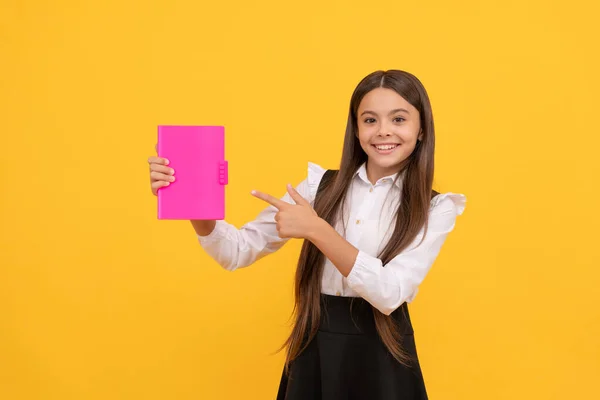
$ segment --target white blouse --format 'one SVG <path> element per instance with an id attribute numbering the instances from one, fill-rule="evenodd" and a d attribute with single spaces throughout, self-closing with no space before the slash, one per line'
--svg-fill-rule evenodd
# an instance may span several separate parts
<path id="1" fill-rule="evenodd" d="M 454 228 L 456 217 L 464 212 L 466 197 L 461 194 L 447 193 L 436 195 L 431 202 L 427 234 L 424 241 L 419 244 L 423 236 L 423 228 L 412 244 L 394 258 L 384 268 L 377 256 L 393 232 L 395 218 L 394 213 L 400 200 L 402 184 L 401 176 L 393 186 L 394 175 L 379 179 L 374 186 L 367 178 L 366 167 L 364 163 L 357 172 L 348 193 L 343 218 L 336 223 L 335 229 L 360 252 L 348 277 L 344 277 L 327 258 L 323 271 L 321 292 L 325 294 L 363 298 L 387 316 L 405 302 L 413 302 L 418 289 L 436 258 L 448 233 Z M 208 236 L 198 236 L 199 243 L 216 262 L 229 271 L 248 266 L 263 257 L 281 248 L 289 239 L 279 238 L 274 217 L 278 209 L 268 205 L 254 220 L 238 228 L 222 220 L 217 221 L 214 229 Z M 300 195 L 313 204 L 319 184 L 326 170 L 316 164 L 308 163 L 308 177 L 295 188 Z M 281 199 L 291 204 L 295 204 L 287 192 Z M 342 220 L 347 221 L 345 233 Z"/>

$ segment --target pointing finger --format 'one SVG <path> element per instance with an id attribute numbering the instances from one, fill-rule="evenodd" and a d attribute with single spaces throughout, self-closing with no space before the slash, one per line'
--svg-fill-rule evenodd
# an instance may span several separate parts
<path id="1" fill-rule="evenodd" d="M 281 210 L 287 206 L 289 206 L 289 203 L 287 203 L 279 199 L 267 194 L 257 191 L 254 190 L 250 193 L 254 196 L 270 204 L 280 210 Z"/>

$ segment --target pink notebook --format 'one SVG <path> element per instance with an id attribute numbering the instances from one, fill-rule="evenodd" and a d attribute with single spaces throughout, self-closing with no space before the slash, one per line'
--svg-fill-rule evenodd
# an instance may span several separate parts
<path id="1" fill-rule="evenodd" d="M 228 164 L 224 157 L 224 126 L 177 126 L 159 125 L 158 130 L 158 156 L 169 160 L 169 167 L 174 169 L 175 181 L 169 185 L 158 190 L 158 219 L 183 220 L 224 220 L 225 208 L 225 187 L 228 183 Z"/>

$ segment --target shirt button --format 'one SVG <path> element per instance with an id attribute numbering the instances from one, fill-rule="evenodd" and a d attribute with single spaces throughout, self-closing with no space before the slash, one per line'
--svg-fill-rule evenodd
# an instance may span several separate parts
<path id="1" fill-rule="evenodd" d="M 369 192 L 373 192 L 373 188 L 371 188 L 370 187 Z"/>
<path id="2" fill-rule="evenodd" d="M 339 292 L 338 290 L 336 293 L 336 296 L 340 296 L 341 294 L 340 290 Z"/>
<path id="3" fill-rule="evenodd" d="M 360 220 L 356 220 L 356 224 L 360 224 Z"/>

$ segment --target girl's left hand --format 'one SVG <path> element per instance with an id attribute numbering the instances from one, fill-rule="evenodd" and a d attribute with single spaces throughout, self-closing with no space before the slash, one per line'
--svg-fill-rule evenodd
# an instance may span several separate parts
<path id="1" fill-rule="evenodd" d="M 275 220 L 277 223 L 277 230 L 281 238 L 297 238 L 308 239 L 317 227 L 320 219 L 308 201 L 301 196 L 289 183 L 287 187 L 288 192 L 296 204 L 290 204 L 270 195 L 256 191 L 252 191 L 252 195 L 266 202 L 275 207 L 279 210 L 275 216 Z"/>

